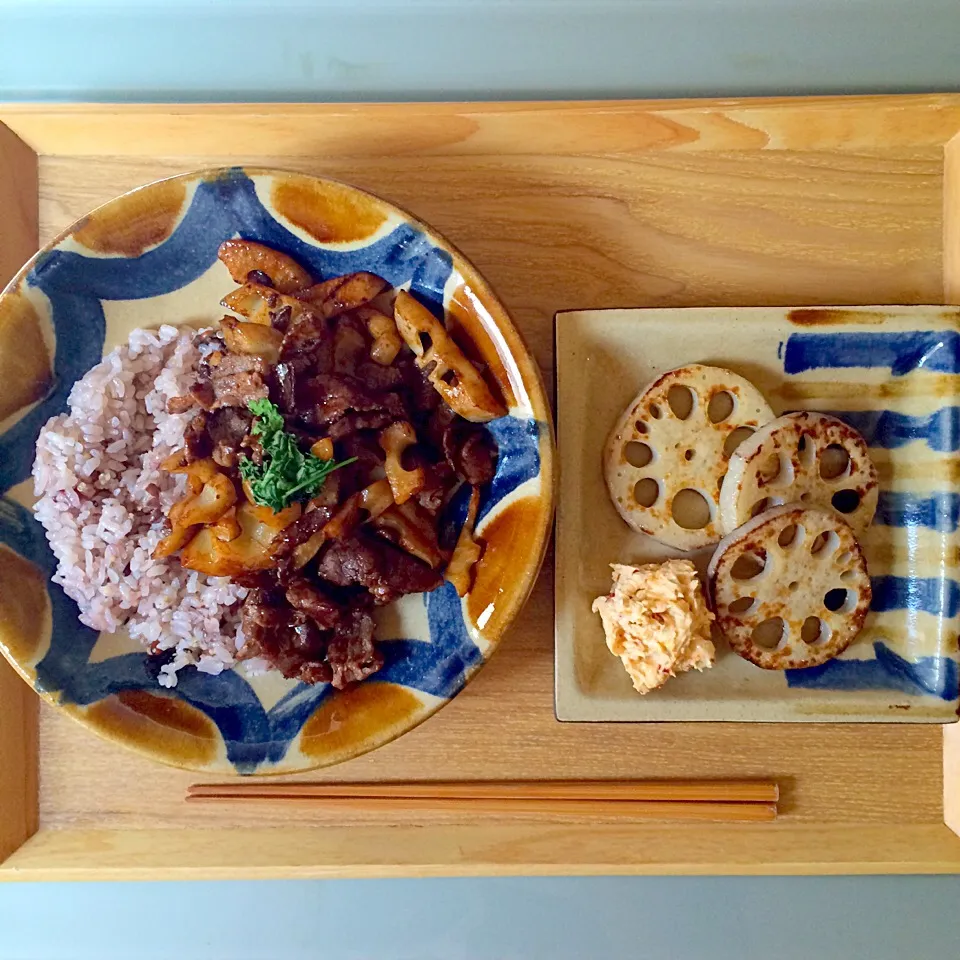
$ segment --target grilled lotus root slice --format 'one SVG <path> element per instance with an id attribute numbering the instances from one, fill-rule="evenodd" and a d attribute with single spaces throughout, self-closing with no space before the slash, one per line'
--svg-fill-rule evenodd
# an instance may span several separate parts
<path id="1" fill-rule="evenodd" d="M 618 512 L 628 525 L 678 549 L 694 550 L 717 542 L 720 538 L 718 493 L 732 447 L 775 415 L 762 395 L 748 380 L 724 368 L 695 364 L 668 371 L 643 390 L 627 408 L 608 438 L 604 459 L 604 471 L 609 493 Z"/>
<path id="2" fill-rule="evenodd" d="M 763 426 L 741 444 L 732 455 L 720 495 L 720 522 L 723 533 L 729 533 L 758 513 L 773 506 L 796 501 L 838 512 L 858 536 L 862 535 L 873 519 L 877 507 L 879 487 L 876 468 L 870 459 L 866 442 L 856 430 L 837 418 L 820 413 L 800 412 L 780 417 Z"/>
<path id="3" fill-rule="evenodd" d="M 731 646 L 739 655 L 765 669 L 801 668 L 819 665 L 843 652 L 862 629 L 871 601 L 871 586 L 863 554 L 851 527 L 833 511 L 790 504 L 769 509 L 721 540 L 708 566 L 708 582 L 717 622 Z"/>
<path id="4" fill-rule="evenodd" d="M 437 318 L 412 295 L 401 289 L 395 301 L 395 320 L 399 333 L 415 355 L 415 362 L 449 407 L 462 417 L 473 422 L 486 422 L 504 415 L 508 412 L 499 399 L 495 397 L 483 378 Z"/>

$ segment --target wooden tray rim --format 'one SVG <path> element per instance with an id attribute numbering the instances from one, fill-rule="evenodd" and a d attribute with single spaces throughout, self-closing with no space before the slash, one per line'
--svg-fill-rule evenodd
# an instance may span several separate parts
<path id="1" fill-rule="evenodd" d="M 0 787 L 0 880 L 218 879 L 222 878 L 592 874 L 767 874 L 960 873 L 960 791 L 960 728 L 949 724 L 942 731 L 945 784 L 945 824 L 873 825 L 859 824 L 691 825 L 678 830 L 659 824 L 578 827 L 524 823 L 453 826 L 259 828 L 245 831 L 180 829 L 56 829 L 38 824 L 37 698 L 10 670 L 0 670 L 0 707 L 19 721 L 0 725 L 0 767 L 8 775 Z M 346 156 L 383 156 L 367 131 L 418 117 L 431 125 L 482 117 L 489 127 L 447 151 L 425 147 L 411 153 L 475 155 L 509 152 L 512 133 L 532 121 L 543 125 L 544 149 L 561 155 L 580 152 L 564 131 L 573 117 L 618 115 L 624 122 L 597 147 L 599 153 L 663 150 L 663 130 L 677 118 L 698 131 L 696 139 L 670 149 L 715 150 L 727 126 L 761 113 L 774 135 L 755 149 L 791 149 L 799 144 L 791 129 L 810 110 L 838 118 L 802 140 L 804 149 L 867 149 L 882 130 L 886 144 L 945 147 L 945 204 L 960 211 L 960 94 L 935 94 L 784 98 L 369 104 L 98 104 L 0 103 L 0 162 L 10 175 L 0 179 L 0 207 L 15 214 L 0 246 L 0 268 L 21 263 L 37 249 L 38 158 L 50 156 L 149 156 L 171 153 L 201 157 L 228 141 L 233 155 L 263 152 L 262 130 L 282 128 L 284 119 L 325 118 L 322 134 L 291 127 L 270 148 L 277 155 L 308 156 L 326 145 Z M 960 303 L 960 215 L 944 224 L 944 303 Z"/>

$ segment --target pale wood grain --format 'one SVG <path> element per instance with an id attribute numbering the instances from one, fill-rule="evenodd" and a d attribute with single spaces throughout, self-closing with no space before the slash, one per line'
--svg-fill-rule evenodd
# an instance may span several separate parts
<path id="1" fill-rule="evenodd" d="M 38 824 L 38 699 L 6 662 L 0 658 L 0 862 L 36 831 Z M 8 129 L 0 123 L 0 276 L 0 290 L 38 247 L 38 180 L 36 155 Z"/>
<path id="2" fill-rule="evenodd" d="M 758 781 L 631 781 L 609 780 L 535 781 L 525 780 L 503 781 L 434 781 L 366 783 L 293 783 L 259 779 L 254 781 L 192 784 L 188 789 L 187 798 L 214 797 L 243 799 L 250 796 L 283 799 L 291 798 L 312 799 L 347 798 L 543 799 L 558 800 L 580 799 L 614 801 L 634 800 L 688 802 L 759 802 L 776 803 L 779 798 L 777 783 Z"/>
<path id="3" fill-rule="evenodd" d="M 444 826 L 402 825 L 316 829 L 290 823 L 284 829 L 255 827 L 242 831 L 204 827 L 181 830 L 148 828 L 137 830 L 42 830 L 0 867 L 0 880 L 66 880 L 236 879 L 509 875 L 720 874 L 792 874 L 943 873 L 960 872 L 960 840 L 943 824 L 903 827 L 812 825 L 801 831 L 781 821 L 773 824 L 686 824 L 679 828 L 653 824 L 579 826 L 575 825 L 493 824 Z"/>
<path id="4" fill-rule="evenodd" d="M 943 728 L 943 794 L 944 820 L 947 826 L 960 837 L 960 724 L 952 724 Z"/>
<path id="5" fill-rule="evenodd" d="M 5 661 L 0 658 L 0 863 L 38 830 L 39 793 L 38 782 L 38 698 Z"/>
<path id="6" fill-rule="evenodd" d="M 944 304 L 960 304 L 960 132 L 944 146 L 943 227 L 943 270 Z"/>
<path id="7" fill-rule="evenodd" d="M 38 244 L 38 162 L 35 152 L 0 122 L 0 213 L 2 217 L 2 229 L 0 233 L 0 290 L 8 282 L 21 266 L 36 251 Z"/>
<path id="8" fill-rule="evenodd" d="M 0 106 L 0 120 L 18 132 L 37 152 L 49 155 L 208 156 L 230 152 L 234 157 L 262 153 L 268 143 L 272 153 L 286 157 L 349 156 L 406 158 L 439 155 L 526 155 L 532 148 L 541 155 L 570 156 L 637 153 L 642 151 L 760 149 L 855 151 L 875 154 L 898 148 L 939 147 L 960 128 L 960 103 L 955 95 L 837 97 L 642 101 L 392 104 L 199 104 L 193 105 L 7 104 Z"/>
<path id="9" fill-rule="evenodd" d="M 944 229 L 943 269 L 944 287 L 944 302 L 950 304 L 960 304 L 960 133 L 947 143 L 944 149 L 944 194 L 943 207 Z M 947 826 L 960 836 L 960 726 L 956 724 L 943 728 L 943 785 L 944 819 Z"/>
<path id="10" fill-rule="evenodd" d="M 204 107 L 2 107 L 0 114 L 49 155 L 41 158 L 40 206 L 43 237 L 50 237 L 97 204 L 148 180 L 203 166 L 249 162 L 341 177 L 408 207 L 458 244 L 497 289 L 549 377 L 552 370 L 552 313 L 583 307 L 941 302 L 943 295 L 944 189 L 943 144 L 960 130 L 960 96 L 833 100 L 685 103 Z M 550 556 L 530 602 L 492 661 L 451 705 L 414 732 L 364 758 L 299 780 L 762 778 L 782 783 L 781 819 L 772 826 L 637 827 L 627 830 L 436 824 L 387 828 L 367 814 L 345 821 L 305 810 L 292 829 L 283 810 L 223 810 L 208 831 L 208 813 L 181 802 L 193 774 L 161 767 L 96 738 L 46 705 L 41 716 L 42 831 L 6 862 L 4 876 L 61 877 L 428 875 L 451 873 L 652 872 L 890 872 L 960 870 L 960 842 L 943 825 L 942 731 L 928 726 L 847 726 L 559 724 L 552 707 L 552 568 Z"/>

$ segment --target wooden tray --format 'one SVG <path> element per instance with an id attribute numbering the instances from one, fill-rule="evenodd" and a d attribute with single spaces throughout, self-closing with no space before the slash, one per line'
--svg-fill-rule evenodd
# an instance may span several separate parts
<path id="1" fill-rule="evenodd" d="M 249 161 L 343 178 L 409 208 L 457 243 L 498 290 L 551 378 L 554 311 L 585 307 L 960 302 L 960 95 L 796 100 L 365 106 L 0 106 L 0 276 L 7 277 L 46 239 L 100 202 L 145 181 L 206 165 Z M 92 736 L 39 701 L 2 663 L 0 677 L 0 876 L 7 879 L 105 879 L 671 872 L 675 873 L 960 872 L 960 821 L 960 729 L 920 725 L 560 724 L 553 714 L 552 563 L 549 559 L 534 596 L 497 656 L 459 698 L 423 726 L 373 754 L 317 775 L 316 779 L 770 777 L 782 783 L 784 816 L 774 825 L 540 824 L 520 821 L 331 823 L 307 812 L 190 809 L 181 800 L 192 775 L 152 764 Z"/>

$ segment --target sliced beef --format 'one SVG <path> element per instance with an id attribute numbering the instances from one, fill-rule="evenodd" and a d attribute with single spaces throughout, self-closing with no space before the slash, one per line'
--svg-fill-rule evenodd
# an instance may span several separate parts
<path id="1" fill-rule="evenodd" d="M 491 434 L 484 428 L 470 423 L 460 434 L 463 438 L 456 455 L 454 468 L 460 477 L 473 486 L 483 486 L 492 480 L 495 472 L 498 450 L 496 442 Z"/>
<path id="2" fill-rule="evenodd" d="M 456 418 L 456 414 L 447 406 L 443 405 L 433 410 L 425 420 L 421 432 L 422 436 L 443 456 L 445 456 L 444 437 L 448 429 Z"/>
<path id="3" fill-rule="evenodd" d="M 294 365 L 289 362 L 281 362 L 276 365 L 274 373 L 277 386 L 278 400 L 278 405 L 283 412 L 293 414 L 296 410 L 296 371 Z"/>
<path id="4" fill-rule="evenodd" d="M 498 450 L 495 439 L 484 427 L 467 421 L 456 415 L 442 431 L 441 446 L 448 464 L 460 478 L 473 485 L 481 486 L 489 482 L 494 475 Z"/>
<path id="5" fill-rule="evenodd" d="M 292 308 L 288 305 L 284 305 L 277 309 L 270 311 L 270 319 L 272 327 L 284 333 L 289 327 L 292 315 Z"/>
<path id="6" fill-rule="evenodd" d="M 212 457 L 220 465 L 226 468 L 232 468 L 236 465 L 242 444 L 251 429 L 252 415 L 244 408 L 228 406 L 213 411 L 207 418 L 206 429 L 213 446 Z"/>
<path id="7" fill-rule="evenodd" d="M 424 414 L 439 408 L 449 410 L 442 403 L 440 396 L 414 361 L 412 355 L 408 352 L 402 352 L 395 362 L 396 367 L 400 372 L 410 399 L 411 408 Z"/>
<path id="8" fill-rule="evenodd" d="M 302 611 L 292 611 L 289 616 L 289 627 L 292 632 L 290 639 L 291 654 L 295 653 L 301 655 L 303 659 L 320 661 L 325 657 L 327 646 L 327 636 L 316 623 L 314 619 Z"/>
<path id="9" fill-rule="evenodd" d="M 331 669 L 330 664 L 325 661 L 319 661 L 315 660 L 306 662 L 301 665 L 297 675 L 297 679 L 305 683 L 311 684 L 322 683 L 330 683 L 333 679 L 333 673 Z M 337 686 L 336 682 L 332 685 Z"/>
<path id="10" fill-rule="evenodd" d="M 241 610 L 241 621 L 244 635 L 248 643 L 258 639 L 261 633 L 281 630 L 287 625 L 289 617 L 289 608 L 283 604 L 280 597 L 268 587 L 258 586 L 250 590 Z M 250 656 L 256 656 L 261 654 L 250 654 Z"/>
<path id="11" fill-rule="evenodd" d="M 305 310 L 297 319 L 288 325 L 281 345 L 280 360 L 290 360 L 298 357 L 302 358 L 311 356 L 326 342 L 332 351 L 331 326 L 325 318 L 311 311 Z"/>
<path id="12" fill-rule="evenodd" d="M 259 372 L 253 371 L 243 371 L 238 373 L 216 376 L 212 380 L 215 399 L 213 407 L 233 406 L 246 408 L 252 400 L 267 398 L 269 393 L 267 385 Z"/>
<path id="13" fill-rule="evenodd" d="M 347 587 L 360 584 L 365 587 L 376 581 L 378 561 L 374 543 L 368 538 L 355 537 L 333 542 L 324 548 L 317 570 L 317 576 L 339 586 Z"/>
<path id="14" fill-rule="evenodd" d="M 241 655 L 241 659 L 265 658 L 287 678 L 301 679 L 311 683 L 329 681 L 333 671 L 325 661 L 328 635 L 321 631 L 310 617 L 288 605 L 282 595 L 271 595 L 269 591 L 255 589 L 250 592 L 242 607 L 241 614 L 245 643 Z"/>
<path id="15" fill-rule="evenodd" d="M 344 460 L 354 458 L 359 466 L 367 470 L 375 468 L 384 462 L 385 454 L 378 441 L 378 435 L 376 431 L 367 431 L 358 429 L 342 439 L 338 446 L 338 459 Z"/>
<path id="16" fill-rule="evenodd" d="M 184 446 L 187 462 L 192 462 L 196 460 L 205 458 L 210 456 L 212 448 L 212 443 L 207 431 L 207 425 L 208 415 L 201 410 L 189 423 L 184 434 Z"/>
<path id="17" fill-rule="evenodd" d="M 195 402 L 205 410 L 210 410 L 215 403 L 216 397 L 212 382 L 208 377 L 198 377 L 189 390 L 190 395 Z"/>
<path id="18" fill-rule="evenodd" d="M 383 658 L 374 645 L 374 621 L 364 603 L 341 612 L 339 606 L 319 589 L 304 580 L 288 587 L 285 598 L 262 588 L 251 590 L 241 611 L 245 642 L 242 659 L 262 657 L 268 660 L 286 677 L 309 683 L 328 682 L 339 688 L 358 682 L 375 672 L 382 666 Z M 318 614 L 331 626 L 324 628 L 318 621 Z M 291 605 L 295 601 L 303 606 Z"/>
<path id="19" fill-rule="evenodd" d="M 271 546 L 275 555 L 281 557 L 289 555 L 295 547 L 305 542 L 324 527 L 334 513 L 334 507 L 319 507 L 302 514 L 298 519 L 281 531 L 273 541 Z"/>
<path id="20" fill-rule="evenodd" d="M 329 437 L 336 442 L 349 437 L 360 431 L 372 431 L 379 430 L 388 426 L 397 419 L 394 415 L 385 411 L 372 411 L 364 413 L 349 412 L 331 424 L 327 432 Z"/>
<path id="21" fill-rule="evenodd" d="M 298 401 L 310 405 L 304 416 L 305 422 L 316 425 L 330 425 L 349 412 L 359 413 L 380 412 L 391 415 L 397 419 L 406 419 L 406 409 L 402 400 L 396 393 L 378 393 L 370 389 L 357 378 L 347 375 L 324 374 L 311 379 L 298 396 Z"/>
<path id="22" fill-rule="evenodd" d="M 225 354 L 217 366 L 213 368 L 212 375 L 214 379 L 248 373 L 254 373 L 262 377 L 267 373 L 268 365 L 262 357 L 254 355 L 238 354 Z"/>
<path id="23" fill-rule="evenodd" d="M 419 505 L 432 515 L 436 515 L 444 505 L 449 491 L 454 487 L 453 470 L 444 461 L 434 464 L 427 464 L 423 465 L 425 481 L 423 488 L 415 495 Z"/>
<path id="24" fill-rule="evenodd" d="M 373 390 L 382 391 L 395 391 L 406 386 L 406 381 L 402 371 L 394 366 L 384 366 L 372 361 L 365 361 L 356 365 L 355 377 Z"/>
<path id="25" fill-rule="evenodd" d="M 311 618 L 318 628 L 325 630 L 333 629 L 339 625 L 343 615 L 340 605 L 336 600 L 315 584 L 305 578 L 301 577 L 291 581 L 286 590 L 286 599 L 291 606 Z"/>
<path id="26" fill-rule="evenodd" d="M 241 441 L 241 455 L 246 457 L 258 466 L 262 464 L 264 460 L 264 452 L 260 437 L 249 434 Z"/>
<path id="27" fill-rule="evenodd" d="M 350 610 L 349 615 L 335 631 L 326 651 L 327 658 L 332 674 L 332 685 L 341 688 L 359 682 L 378 671 L 383 666 L 383 656 L 374 643 L 374 621 L 372 615 L 365 609 L 355 607 Z"/>
<path id="28" fill-rule="evenodd" d="M 360 531 L 352 537 L 330 543 L 323 551 L 317 570 L 318 576 L 340 586 L 358 585 L 366 588 L 378 605 L 386 604 L 408 593 L 430 592 L 442 583 L 442 576 L 423 562 L 391 544 Z"/>

